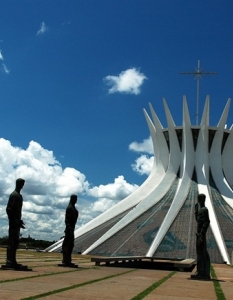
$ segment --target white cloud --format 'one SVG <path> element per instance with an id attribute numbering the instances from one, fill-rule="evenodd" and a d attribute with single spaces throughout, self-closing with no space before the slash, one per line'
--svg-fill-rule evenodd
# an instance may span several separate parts
<path id="1" fill-rule="evenodd" d="M 68 194 L 72 194 L 81 193 L 87 190 L 89 186 L 89 184 L 86 180 L 85 175 L 84 175 L 80 172 L 79 171 L 72 168 L 66 168 L 63 172 L 59 177 L 57 183 L 56 193 L 64 197 Z"/>
<path id="2" fill-rule="evenodd" d="M 135 171 L 141 175 L 149 175 L 152 169 L 154 161 L 154 156 L 148 157 L 147 155 L 143 155 L 139 157 L 132 166 L 134 171 Z"/>
<path id="3" fill-rule="evenodd" d="M 108 198 L 112 200 L 122 199 L 124 198 L 134 191 L 137 187 L 137 185 L 132 185 L 126 182 L 126 181 L 123 176 L 117 176 L 119 177 L 115 179 L 114 183 L 112 183 L 105 185 L 101 185 L 98 187 L 91 188 L 89 191 L 89 195 L 100 198 Z"/>
<path id="4" fill-rule="evenodd" d="M 138 188 L 138 186 L 136 185 L 127 183 L 123 176 L 117 176 L 119 177 L 114 180 L 114 183 L 110 183 L 106 185 L 102 185 L 91 188 L 88 192 L 89 195 L 98 199 L 89 206 L 89 210 L 92 211 L 93 216 L 97 216 L 98 214 L 103 212 L 105 211 L 114 205 L 118 202 L 126 197 Z"/>
<path id="5" fill-rule="evenodd" d="M 3 72 L 7 74 L 11 73 L 10 72 L 10 71 L 5 64 L 2 64 Z"/>
<path id="6" fill-rule="evenodd" d="M 129 149 L 136 152 L 142 152 L 150 154 L 153 154 L 154 153 L 153 148 L 152 140 L 150 136 L 149 138 L 142 140 L 144 141 L 140 143 L 133 141 L 135 142 L 133 142 L 129 145 Z"/>
<path id="7" fill-rule="evenodd" d="M 30 142 L 27 150 L 12 146 L 8 140 L 1 138 L 0 141 L 0 195 L 0 220 L 1 225 L 7 225 L 7 220 L 5 208 L 9 195 L 14 189 L 16 178 L 21 177 L 26 180 L 22 193 L 24 197 L 23 214 L 23 218 L 32 235 L 42 238 L 53 239 L 60 236 L 64 229 L 64 211 L 69 201 L 69 198 L 72 193 L 81 194 L 87 189 L 89 185 L 84 175 L 80 172 L 71 168 L 65 168 L 64 170 L 54 156 L 52 151 L 47 150 L 34 141 Z M 48 237 L 36 221 L 43 220 L 43 224 L 49 227 L 52 226 L 54 229 L 53 235 Z"/>
<path id="8" fill-rule="evenodd" d="M 11 73 L 10 72 L 10 71 L 4 63 L 2 63 L 1 71 L 7 74 Z M 2 60 L 4 60 L 2 53 L 2 50 L 0 50 L 0 60 L 4 61 Z"/>
<path id="9" fill-rule="evenodd" d="M 101 198 L 96 201 L 95 201 L 91 207 L 92 211 L 95 212 L 99 212 L 101 213 L 105 211 L 117 203 L 116 201 L 106 198 Z"/>
<path id="10" fill-rule="evenodd" d="M 45 33 L 47 30 L 48 32 L 48 28 L 45 23 L 46 22 L 42 22 L 40 26 L 40 28 L 37 32 L 37 35 L 41 35 Z"/>
<path id="11" fill-rule="evenodd" d="M 5 209 L 9 195 L 14 189 L 16 178 L 21 177 L 26 180 L 22 193 L 24 200 L 22 215 L 26 225 L 26 229 L 22 232 L 24 236 L 30 235 L 35 238 L 41 239 L 56 240 L 63 236 L 64 227 L 65 227 L 64 221 L 65 209 L 68 204 L 69 200 L 71 194 L 78 194 L 78 200 L 77 207 L 80 212 L 77 227 L 84 224 L 126 197 L 138 188 L 138 186 L 127 182 L 122 175 L 117 177 L 113 182 L 105 185 L 91 186 L 83 173 L 73 168 L 63 168 L 59 162 L 55 157 L 53 151 L 45 149 L 37 142 L 31 141 L 26 149 L 22 149 L 14 146 L 6 139 L 0 138 L 0 215 L 1 235 L 7 235 L 8 223 Z M 149 174 L 153 164 L 153 156 L 141 155 L 132 166 L 134 171 L 140 174 Z M 144 140 L 140 143 L 134 142 L 130 144 L 129 149 L 138 152 L 151 153 L 152 146 L 150 138 Z"/>
<path id="12" fill-rule="evenodd" d="M 0 217 L 1 235 L 7 235 L 8 225 L 7 217 L 5 209 L 9 195 L 14 190 L 15 184 L 15 180 L 20 177 L 26 180 L 22 193 L 24 200 L 22 213 L 22 217 L 26 225 L 26 229 L 21 231 L 24 237 L 29 234 L 34 238 L 52 240 L 57 240 L 63 235 L 65 225 L 64 222 L 65 209 L 68 204 L 69 200 L 71 194 L 78 194 L 78 200 L 77 207 L 80 212 L 80 216 L 78 222 L 77 227 L 92 219 L 101 212 L 107 209 L 134 191 L 139 186 L 127 183 L 123 176 L 116 178 L 113 183 L 91 187 L 90 186 L 84 174 L 73 168 L 63 168 L 59 162 L 55 157 L 52 151 L 45 149 L 37 142 L 31 141 L 26 149 L 14 146 L 6 139 L 0 138 Z"/>
<path id="13" fill-rule="evenodd" d="M 144 81 L 147 77 L 137 69 L 136 68 L 132 68 L 125 71 L 123 71 L 117 76 L 107 75 L 104 79 L 107 85 L 111 86 L 110 90 L 109 88 L 109 93 L 113 93 L 117 92 L 122 93 L 134 94 L 136 95 L 140 93 L 140 89 Z"/>
<path id="14" fill-rule="evenodd" d="M 138 186 L 136 185 L 131 184 L 127 183 L 123 176 L 117 176 L 119 177 L 114 180 L 114 183 L 110 183 L 106 185 L 101 185 L 97 187 L 92 188 L 88 191 L 89 195 L 90 195 L 99 199 L 93 203 L 90 208 L 94 212 L 102 212 L 113 206 L 115 204 L 126 197 L 138 188 Z"/>
<path id="15" fill-rule="evenodd" d="M 146 139 L 145 139 L 141 142 L 132 142 L 129 146 L 129 150 L 134 151 L 140 153 L 145 153 L 136 159 L 134 164 L 132 164 L 132 167 L 134 171 L 141 175 L 149 175 L 152 169 L 154 161 L 154 156 L 153 145 L 151 137 L 150 136 Z"/>

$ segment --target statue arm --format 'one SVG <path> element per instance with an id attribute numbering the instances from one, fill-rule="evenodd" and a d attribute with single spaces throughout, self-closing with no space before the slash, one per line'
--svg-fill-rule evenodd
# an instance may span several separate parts
<path id="1" fill-rule="evenodd" d="M 197 219 L 198 213 L 198 203 L 196 203 L 195 206 L 195 217 L 196 221 L 198 221 L 198 217 Z"/>
<path id="2" fill-rule="evenodd" d="M 9 222 L 9 223 L 11 226 L 25 228 L 24 225 L 25 225 L 23 221 L 22 219 L 21 221 L 21 206 L 22 208 L 20 201 L 21 200 L 17 195 L 11 194 L 9 198 L 8 203 L 6 208 L 6 212 L 8 216 Z"/>
<path id="3" fill-rule="evenodd" d="M 16 201 L 15 197 L 12 194 L 9 198 L 8 204 L 7 205 L 6 212 L 8 216 L 9 221 L 9 225 L 13 227 L 17 227 L 20 226 L 19 221 L 16 214 L 16 206 L 15 208 Z"/>
<path id="4" fill-rule="evenodd" d="M 203 236 L 206 234 L 208 228 L 210 223 L 208 210 L 206 208 L 203 212 L 203 217 L 204 221 L 202 226 L 200 234 Z"/>
<path id="5" fill-rule="evenodd" d="M 15 208 L 14 210 L 15 202 L 15 198 L 12 196 L 10 196 L 7 206 L 6 211 L 9 219 L 11 219 L 15 217 L 14 214 Z"/>

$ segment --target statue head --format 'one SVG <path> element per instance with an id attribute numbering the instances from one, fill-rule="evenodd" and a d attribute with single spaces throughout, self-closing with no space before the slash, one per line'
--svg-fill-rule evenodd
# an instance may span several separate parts
<path id="1" fill-rule="evenodd" d="M 70 203 L 73 205 L 75 205 L 77 201 L 78 197 L 77 195 L 73 194 L 72 194 L 70 198 Z"/>
<path id="2" fill-rule="evenodd" d="M 198 197 L 198 203 L 201 205 L 199 206 L 204 206 L 205 201 L 206 197 L 205 194 L 199 194 Z"/>
<path id="3" fill-rule="evenodd" d="M 16 181 L 16 188 L 17 190 L 21 190 L 23 188 L 25 181 L 24 179 L 20 178 L 19 177 Z"/>

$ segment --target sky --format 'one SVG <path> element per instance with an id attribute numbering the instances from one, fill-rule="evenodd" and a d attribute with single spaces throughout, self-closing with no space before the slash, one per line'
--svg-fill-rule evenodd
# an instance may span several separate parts
<path id="1" fill-rule="evenodd" d="M 8 223 L 5 209 L 10 194 L 14 189 L 16 179 L 20 177 L 26 180 L 22 193 L 24 200 L 22 215 L 26 228 L 22 233 L 24 237 L 29 235 L 35 239 L 56 240 L 64 235 L 64 215 L 71 194 L 78 194 L 77 207 L 79 211 L 78 228 L 133 192 L 147 179 L 153 163 L 153 150 L 143 108 L 149 112 L 148 103 L 151 103 L 163 126 L 167 127 L 162 100 L 165 97 L 177 127 L 182 125 L 182 98 L 186 94 L 192 125 L 196 125 L 196 82 L 195 77 L 178 73 L 196 71 L 199 59 L 202 72 L 217 72 L 217 75 L 203 76 L 200 80 L 199 114 L 201 118 L 206 95 L 210 95 L 210 126 L 216 126 L 228 99 L 233 96 L 233 2 L 229 0 L 188 0 L 49 0 L 0 0 L 0 214 L 1 236 L 7 235 Z M 233 110 L 231 107 L 227 127 L 233 124 Z"/>

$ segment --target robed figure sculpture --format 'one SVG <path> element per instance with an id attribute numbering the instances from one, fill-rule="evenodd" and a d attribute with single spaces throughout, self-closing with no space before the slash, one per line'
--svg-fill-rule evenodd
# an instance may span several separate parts
<path id="1" fill-rule="evenodd" d="M 7 252 L 6 266 L 14 268 L 19 268 L 21 265 L 17 263 L 16 258 L 16 253 L 19 243 L 20 232 L 20 228 L 25 228 L 24 225 L 25 225 L 22 219 L 21 218 L 21 214 L 23 202 L 23 198 L 20 192 L 24 185 L 25 181 L 24 179 L 20 178 L 19 177 L 16 181 L 16 186 L 14 191 L 10 194 L 6 209 L 7 217 L 8 215 L 9 224 Z"/>
<path id="2" fill-rule="evenodd" d="M 197 265 L 197 270 L 196 274 L 191 276 L 191 278 L 196 279 L 210 279 L 210 259 L 208 251 L 207 252 L 206 234 L 210 223 L 208 210 L 205 206 L 205 201 L 206 197 L 205 194 L 199 194 L 198 197 L 198 203 L 195 204 L 195 218 L 197 222 L 196 243 Z"/>
<path id="3" fill-rule="evenodd" d="M 74 232 L 79 213 L 75 206 L 76 203 L 78 198 L 77 195 L 71 195 L 69 204 L 68 205 L 66 209 L 65 218 L 65 226 L 66 224 L 65 231 L 65 235 L 62 246 L 62 250 L 63 256 L 62 265 L 64 266 L 73 267 L 77 267 L 77 265 L 76 265 L 71 262 L 71 258 L 72 252 L 74 245 Z"/>

